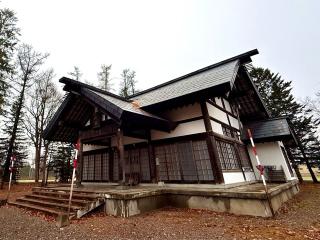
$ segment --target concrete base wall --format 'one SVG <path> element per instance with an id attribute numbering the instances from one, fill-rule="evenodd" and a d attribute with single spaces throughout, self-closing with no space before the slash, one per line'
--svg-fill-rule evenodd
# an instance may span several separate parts
<path id="1" fill-rule="evenodd" d="M 135 196 L 131 198 L 126 195 L 124 199 L 118 198 L 106 198 L 105 212 L 110 215 L 124 217 L 128 217 L 140 214 L 167 206 L 171 206 L 181 208 L 204 209 L 220 212 L 226 212 L 238 215 L 248 215 L 264 217 L 268 217 L 272 216 L 270 208 L 266 196 L 260 193 L 258 194 L 251 193 L 245 194 L 240 194 L 216 193 L 212 195 L 208 194 L 199 194 L 186 191 L 170 191 L 166 192 L 165 190 L 156 194 L 154 193 L 149 196 Z M 280 208 L 282 204 L 290 199 L 299 192 L 299 187 L 297 183 L 288 183 L 275 188 L 270 194 L 273 210 L 276 211 Z"/>

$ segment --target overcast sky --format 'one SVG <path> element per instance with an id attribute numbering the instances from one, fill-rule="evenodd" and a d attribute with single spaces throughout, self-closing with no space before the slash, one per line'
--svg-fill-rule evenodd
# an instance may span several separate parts
<path id="1" fill-rule="evenodd" d="M 204 0 L 186 1 L 156 1 L 148 0 L 144 1 L 134 0 L 123 1 L 73 0 L 2 0 L 1 7 L 8 7 L 15 11 L 19 20 L 23 42 L 32 44 L 36 50 L 51 53 L 47 64 L 55 69 L 57 80 L 71 71 L 75 65 L 80 67 L 85 80 L 97 85 L 97 73 L 101 64 L 113 64 L 112 76 L 116 85 L 123 67 L 136 70 L 139 89 L 144 89 L 241 53 L 257 48 L 260 54 L 252 58 L 256 66 L 268 67 L 273 71 L 278 72 L 287 80 L 292 80 L 294 84 L 294 93 L 299 97 L 311 96 L 320 89 L 319 71 L 320 67 L 320 1 L 269 1 L 225 1 Z"/>

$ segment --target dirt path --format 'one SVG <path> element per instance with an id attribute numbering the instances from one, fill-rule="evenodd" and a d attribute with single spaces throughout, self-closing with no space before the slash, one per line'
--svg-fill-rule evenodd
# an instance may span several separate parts
<path id="1" fill-rule="evenodd" d="M 320 239 L 320 185 L 306 184 L 301 186 L 301 192 L 292 200 L 283 206 L 280 213 L 273 219 L 267 219 L 218 213 L 207 211 L 167 208 L 139 216 L 126 219 L 108 216 L 104 216 L 103 212 L 92 214 L 79 220 L 75 220 L 70 227 L 61 230 L 56 228 L 52 219 L 41 214 L 38 216 L 34 216 L 34 212 L 17 209 L 13 207 L 4 207 L 0 208 L 0 239 L 118 239 Z"/>

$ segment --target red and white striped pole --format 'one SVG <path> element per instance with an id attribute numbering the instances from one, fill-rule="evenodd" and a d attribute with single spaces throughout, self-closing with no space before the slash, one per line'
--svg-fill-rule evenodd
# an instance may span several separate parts
<path id="1" fill-rule="evenodd" d="M 75 145 L 75 156 L 73 162 L 73 170 L 71 184 L 69 200 L 68 211 L 68 219 L 70 215 L 70 211 L 72 199 L 73 190 L 75 177 L 75 173 L 77 166 L 77 161 L 78 153 L 80 146 L 80 142 L 79 139 Z"/>
<path id="2" fill-rule="evenodd" d="M 11 189 L 12 177 L 14 169 L 14 163 L 16 160 L 16 159 L 15 155 L 12 155 L 10 159 L 11 161 L 9 169 L 10 173 L 10 177 L 9 182 L 8 191 L 6 201 L 8 201 L 10 194 Z"/>
<path id="3" fill-rule="evenodd" d="M 251 144 L 253 153 L 254 153 L 256 160 L 258 165 L 256 167 L 259 171 L 264 187 L 266 195 L 269 205 L 269 206 L 273 217 L 275 215 L 274 212 L 269 195 L 267 186 L 264 174 L 264 167 L 261 163 L 259 159 L 259 157 L 257 153 L 256 147 L 253 140 L 252 134 L 250 129 L 247 129 L 248 134 Z"/>

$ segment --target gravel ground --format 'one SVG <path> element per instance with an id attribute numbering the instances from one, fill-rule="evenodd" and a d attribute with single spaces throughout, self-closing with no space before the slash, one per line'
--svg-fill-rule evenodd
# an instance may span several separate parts
<path id="1" fill-rule="evenodd" d="M 156 239 L 273 239 L 320 239 L 320 185 L 305 184 L 301 186 L 301 192 L 292 200 L 283 206 L 279 214 L 273 219 L 267 219 L 244 216 L 238 216 L 227 214 L 207 211 L 169 208 L 163 209 L 146 214 L 126 219 L 108 216 L 106 216 L 100 211 L 91 214 L 79 220 L 74 220 L 70 226 L 62 229 L 56 227 L 52 217 L 13 207 L 4 207 L 0 208 L 0 239 Z"/>

